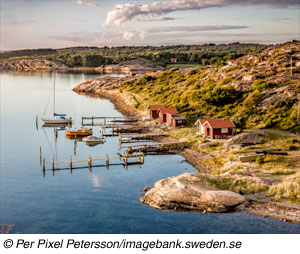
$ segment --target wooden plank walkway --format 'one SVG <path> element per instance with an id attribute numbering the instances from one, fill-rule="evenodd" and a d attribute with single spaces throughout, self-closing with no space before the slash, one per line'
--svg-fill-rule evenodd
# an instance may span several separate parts
<path id="1" fill-rule="evenodd" d="M 128 148 L 139 147 L 156 147 L 171 146 L 182 145 L 186 145 L 189 143 L 185 142 L 164 142 L 166 143 L 162 143 L 146 144 L 135 144 L 131 145 L 119 146 L 119 149 L 127 148 L 128 150 Z"/>
<path id="2" fill-rule="evenodd" d="M 68 161 L 56 161 L 55 162 L 54 157 L 51 162 L 45 162 L 45 158 L 43 158 L 42 163 L 43 173 L 46 169 L 46 165 L 51 165 L 51 171 L 60 170 L 63 168 L 57 168 L 54 166 L 61 164 L 68 164 L 69 166 L 62 169 L 69 169 L 71 170 L 75 168 L 86 168 L 86 166 L 84 166 L 74 167 L 74 164 L 79 163 L 86 162 L 88 163 L 87 167 L 90 168 L 97 166 L 97 167 L 104 166 L 108 168 L 110 165 L 122 165 L 126 166 L 133 163 L 138 164 L 144 164 L 144 158 L 145 154 L 144 153 L 132 154 L 128 154 L 124 153 L 124 155 L 114 156 L 115 157 L 110 157 L 106 154 L 105 158 L 93 158 L 89 155 L 87 160 L 72 160 L 72 156 L 70 156 Z M 127 162 L 129 161 L 127 160 L 131 158 L 139 158 L 139 162 Z M 112 164 L 110 160 L 120 160 L 123 162 L 119 164 Z M 97 161 L 105 161 L 105 164 L 95 165 L 92 163 Z"/>
<path id="3" fill-rule="evenodd" d="M 138 118 L 128 117 L 122 117 L 104 116 L 82 116 L 81 119 L 82 126 L 92 126 L 96 125 L 95 122 L 95 120 L 103 120 L 103 125 L 106 125 L 106 122 L 109 121 L 116 123 L 118 121 L 138 121 Z M 89 120 L 91 122 L 87 123 L 85 122 L 85 120 Z"/>
<path id="4" fill-rule="evenodd" d="M 155 138 L 161 137 L 163 136 L 167 136 L 166 134 L 160 133 L 147 133 L 143 134 L 120 134 L 119 137 L 119 144 L 126 143 L 130 143 L 137 142 L 142 140 L 145 141 L 143 142 L 148 141 L 148 142 Z"/>

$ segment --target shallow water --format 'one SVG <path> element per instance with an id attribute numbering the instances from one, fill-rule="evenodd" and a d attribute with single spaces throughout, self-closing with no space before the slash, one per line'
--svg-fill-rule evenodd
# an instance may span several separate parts
<path id="1" fill-rule="evenodd" d="M 108 100 L 90 98 L 76 94 L 70 90 L 79 83 L 95 76 L 77 73 L 24 73 L 10 72 L 1 74 L 1 197 L 1 213 L 0 224 L 14 224 L 10 233 L 300 233 L 300 225 L 239 213 L 215 214 L 204 214 L 197 212 L 179 212 L 161 211 L 140 203 L 138 200 L 141 194 L 139 190 L 147 185 L 153 185 L 157 180 L 187 172 L 195 172 L 194 168 L 186 163 L 182 157 L 177 155 L 151 156 L 146 156 L 144 165 L 129 166 L 127 170 L 122 166 L 110 166 L 109 171 L 104 167 L 94 167 L 91 173 L 88 169 L 81 169 L 73 170 L 72 174 L 67 170 L 55 171 L 55 176 L 49 169 L 44 177 L 40 164 L 39 151 L 40 145 L 46 162 L 50 162 L 53 157 L 59 161 L 68 160 L 70 155 L 75 159 L 86 159 L 90 154 L 93 158 L 104 157 L 106 153 L 114 157 L 118 151 L 118 137 L 106 138 L 106 143 L 93 147 L 88 147 L 82 142 L 77 143 L 76 155 L 74 155 L 74 141 L 66 140 L 64 131 L 58 131 L 58 137 L 55 145 L 54 128 L 41 128 L 41 122 L 37 131 L 35 120 L 36 115 L 42 116 L 53 86 L 54 75 L 56 75 L 56 102 L 57 113 L 66 113 L 76 119 L 76 127 L 80 126 L 80 116 L 122 116 Z M 50 99 L 47 114 L 52 113 L 52 99 Z M 99 127 L 93 127 L 94 135 L 99 136 Z"/>

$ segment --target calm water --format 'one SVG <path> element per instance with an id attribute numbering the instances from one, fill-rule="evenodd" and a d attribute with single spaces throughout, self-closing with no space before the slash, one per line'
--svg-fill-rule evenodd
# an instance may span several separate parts
<path id="1" fill-rule="evenodd" d="M 184 162 L 182 157 L 176 155 L 168 156 L 145 156 L 145 164 L 141 166 L 130 166 L 127 171 L 121 166 L 111 166 L 108 171 L 105 167 L 95 168 L 91 172 L 87 169 L 73 170 L 73 175 L 67 170 L 56 171 L 54 177 L 49 170 L 44 178 L 39 163 L 39 147 L 41 147 L 47 163 L 55 156 L 59 160 L 67 160 L 71 154 L 74 159 L 87 159 L 89 154 L 93 157 L 104 157 L 106 153 L 114 157 L 117 151 L 118 141 L 116 137 L 107 139 L 106 144 L 90 147 L 81 142 L 77 143 L 77 156 L 73 154 L 73 141 L 65 139 L 64 131 L 59 131 L 56 146 L 54 140 L 54 132 L 52 128 L 41 128 L 41 123 L 37 131 L 35 124 L 35 115 L 42 116 L 53 85 L 54 74 L 48 73 L 12 73 L 1 73 L 1 212 L 0 224 L 15 224 L 10 233 L 300 233 L 300 225 L 293 224 L 240 213 L 216 214 L 205 214 L 194 212 L 178 212 L 160 211 L 139 202 L 140 189 L 147 185 L 153 185 L 157 180 L 185 172 L 196 172 L 191 166 Z M 78 128 L 81 115 L 116 116 L 122 116 L 108 100 L 95 99 L 75 94 L 71 90 L 76 84 L 96 76 L 81 74 L 56 73 L 57 97 L 57 113 L 65 113 L 76 118 Z M 50 101 L 47 113 L 52 113 L 52 99 Z M 98 136 L 99 129 L 94 126 L 94 134 Z"/>

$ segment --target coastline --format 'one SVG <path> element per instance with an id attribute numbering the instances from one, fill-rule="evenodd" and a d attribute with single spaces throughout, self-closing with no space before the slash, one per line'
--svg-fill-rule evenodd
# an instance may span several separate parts
<path id="1" fill-rule="evenodd" d="M 257 193 L 255 194 L 248 194 L 242 195 L 246 198 L 246 202 L 236 208 L 236 212 L 253 214 L 258 216 L 267 217 L 279 220 L 300 224 L 300 204 L 289 203 L 288 201 L 275 201 L 271 198 L 261 193 Z M 96 98 L 104 98 L 110 100 L 114 105 L 117 110 L 126 116 L 133 116 L 140 117 L 144 115 L 143 113 L 135 108 L 135 102 L 130 95 L 121 92 L 117 89 L 120 85 L 119 79 L 117 81 L 118 85 L 109 85 L 105 87 L 102 86 L 98 87 L 93 84 L 92 89 L 88 86 L 92 81 L 87 81 L 75 87 L 73 90 L 79 94 Z M 177 151 L 176 153 L 184 157 L 187 163 L 193 166 L 200 174 L 208 176 L 211 170 L 200 161 L 211 156 L 208 154 L 203 155 L 203 154 L 191 148 L 187 148 L 182 151 Z M 177 141 L 174 137 L 169 136 L 158 139 L 158 142 Z M 154 125 L 153 130 L 163 132 L 165 127 L 161 125 Z"/>

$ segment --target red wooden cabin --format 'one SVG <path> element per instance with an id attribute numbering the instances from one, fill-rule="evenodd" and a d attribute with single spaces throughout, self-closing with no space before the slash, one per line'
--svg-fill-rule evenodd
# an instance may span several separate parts
<path id="1" fill-rule="evenodd" d="M 233 130 L 235 127 L 234 123 L 230 120 L 215 121 L 211 120 L 207 120 L 204 124 L 204 135 L 212 139 L 224 139 L 229 138 L 233 136 Z"/>
<path id="2" fill-rule="evenodd" d="M 159 121 L 162 122 L 167 122 L 167 113 L 174 114 L 178 114 L 178 112 L 176 108 L 160 108 L 158 111 Z"/>
<path id="3" fill-rule="evenodd" d="M 173 127 L 177 127 L 186 126 L 186 117 L 180 116 L 176 114 L 167 113 L 166 116 L 166 121 L 169 125 Z"/>
<path id="4" fill-rule="evenodd" d="M 161 108 L 165 108 L 165 106 L 163 105 L 149 105 L 148 108 L 148 113 L 149 117 L 154 118 L 152 119 L 157 119 L 159 117 L 158 112 L 159 109 Z"/>

